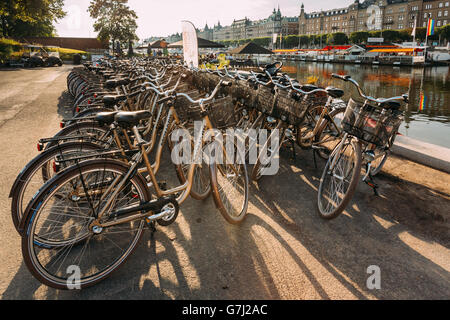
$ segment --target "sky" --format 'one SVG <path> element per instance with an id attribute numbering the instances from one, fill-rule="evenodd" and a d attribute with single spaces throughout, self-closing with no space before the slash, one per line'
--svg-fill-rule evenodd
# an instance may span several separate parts
<path id="1" fill-rule="evenodd" d="M 229 25 L 236 19 L 247 17 L 252 20 L 267 18 L 272 12 L 273 8 L 279 6 L 283 16 L 298 16 L 300 12 L 300 4 L 304 3 L 306 12 L 318 10 L 325 10 L 340 7 L 348 6 L 353 0 L 251 0 L 134 0 L 129 0 L 128 5 L 138 14 L 138 23 L 137 35 L 141 40 L 153 36 L 165 36 L 181 31 L 181 20 L 189 20 L 198 28 L 203 28 L 207 22 L 210 27 L 220 21 L 222 26 Z M 55 25 L 59 37 L 96 37 L 93 27 L 94 22 L 89 16 L 87 9 L 91 0 L 66 0 L 64 9 L 68 15 Z"/>

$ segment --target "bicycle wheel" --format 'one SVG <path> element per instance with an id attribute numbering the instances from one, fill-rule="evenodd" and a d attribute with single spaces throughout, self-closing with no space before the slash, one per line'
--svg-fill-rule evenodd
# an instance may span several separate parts
<path id="1" fill-rule="evenodd" d="M 253 167 L 251 175 L 251 179 L 254 181 L 260 180 L 262 176 L 268 174 L 272 175 L 274 173 L 270 173 L 270 171 L 274 157 L 278 156 L 281 145 L 281 142 L 278 138 L 278 141 L 273 141 L 277 144 L 273 150 L 272 145 L 272 141 L 274 138 L 274 131 L 267 139 Z"/>
<path id="2" fill-rule="evenodd" d="M 305 117 L 302 123 L 297 128 L 297 135 L 296 139 L 297 143 L 301 148 L 306 149 L 311 147 L 313 142 L 314 136 L 312 135 L 315 127 L 321 124 L 318 124 L 323 108 L 322 106 L 318 106 L 311 108 L 306 112 Z"/>
<path id="3" fill-rule="evenodd" d="M 314 139 L 314 146 L 318 147 L 316 150 L 318 155 L 322 158 L 326 160 L 328 159 L 331 152 L 340 141 L 341 140 L 342 128 L 341 121 L 345 112 L 346 108 L 344 107 L 335 109 L 329 113 L 330 118 L 335 122 L 329 121 L 327 118 L 323 119 L 321 124 Z"/>
<path id="4" fill-rule="evenodd" d="M 190 192 L 190 196 L 197 200 L 204 200 L 210 195 L 211 191 L 211 182 L 209 169 L 208 165 L 203 162 L 200 164 L 195 166 L 192 187 Z M 187 181 L 188 173 L 190 169 L 191 165 L 190 163 L 175 164 L 175 169 L 179 180 L 182 185 Z M 173 132 L 177 129 L 183 129 L 188 131 L 190 136 L 191 154 L 193 154 L 194 146 L 193 138 L 194 136 L 194 127 L 191 125 L 186 128 L 180 125 L 175 128 L 172 132 Z M 174 143 L 169 136 L 168 142 L 169 150 L 172 152 L 174 145 Z M 179 157 L 183 158 L 182 150 L 180 150 Z M 181 139 L 178 143 L 185 143 Z"/>
<path id="5" fill-rule="evenodd" d="M 17 230 L 27 204 L 28 204 L 32 197 L 39 189 L 43 184 L 56 174 L 52 167 L 57 156 L 76 156 L 88 151 L 100 150 L 102 147 L 98 145 L 90 143 L 69 142 L 58 146 L 53 147 L 44 151 L 29 162 L 25 168 L 20 173 L 17 177 L 10 192 L 10 197 L 12 198 L 11 207 L 11 212 L 13 223 Z M 73 163 L 60 163 L 61 170 L 73 164 Z"/>
<path id="6" fill-rule="evenodd" d="M 381 170 L 387 160 L 388 156 L 388 150 L 385 150 L 377 148 L 374 152 L 375 156 L 375 160 L 371 162 L 371 170 L 370 174 L 373 176 L 377 175 Z"/>
<path id="7" fill-rule="evenodd" d="M 44 284 L 57 289 L 68 289 L 72 278 L 70 271 L 77 268 L 79 289 L 90 286 L 106 278 L 123 263 L 135 248 L 143 232 L 144 219 L 136 220 L 105 228 L 96 234 L 90 224 L 95 219 L 93 211 L 100 212 L 112 196 L 113 191 L 109 188 L 114 181 L 123 179 L 128 172 L 128 168 L 125 164 L 112 160 L 91 160 L 72 167 L 46 183 L 27 208 L 24 229 L 28 231 L 22 236 L 22 252 L 26 265 L 34 277 Z M 139 174 L 133 174 L 125 183 L 111 203 L 101 222 L 112 221 L 111 212 L 151 200 L 143 177 Z"/>
<path id="8" fill-rule="evenodd" d="M 388 144 L 383 148 L 376 148 L 374 154 L 375 152 L 375 156 L 376 160 L 372 161 L 371 168 L 371 175 L 374 176 L 378 174 L 382 169 L 382 168 L 386 162 L 390 153 L 389 149 L 391 148 L 394 142 L 397 135 L 398 134 L 394 134 L 389 140 Z"/>
<path id="9" fill-rule="evenodd" d="M 84 121 L 76 122 L 72 124 L 65 127 L 56 134 L 54 136 L 55 140 L 48 142 L 43 150 L 49 149 L 63 142 L 71 141 L 76 140 L 81 140 L 80 136 L 86 137 L 82 140 L 94 142 L 101 145 L 106 145 L 107 140 L 112 137 L 106 133 L 108 133 L 108 128 L 100 125 L 97 121 Z"/>
<path id="10" fill-rule="evenodd" d="M 326 164 L 321 177 L 318 193 L 317 210 L 320 216 L 325 219 L 332 219 L 338 216 L 345 208 L 355 192 L 360 174 L 361 168 L 361 147 L 359 142 L 355 141 L 350 137 L 346 139 L 336 146 Z M 337 159 L 334 168 L 330 171 L 330 166 L 334 159 Z M 339 149 L 342 144 L 342 148 Z"/>
<path id="11" fill-rule="evenodd" d="M 209 167 L 210 169 L 212 193 L 215 203 L 220 212 L 227 222 L 233 224 L 237 224 L 243 221 L 247 213 L 248 203 L 248 194 L 249 192 L 247 170 L 243 150 L 238 150 L 236 143 L 233 143 L 235 156 L 233 161 L 233 157 L 224 150 L 223 163 L 217 163 L 213 160 Z M 227 137 L 225 134 L 223 141 L 226 142 Z M 230 164 L 227 162 L 234 162 Z"/>

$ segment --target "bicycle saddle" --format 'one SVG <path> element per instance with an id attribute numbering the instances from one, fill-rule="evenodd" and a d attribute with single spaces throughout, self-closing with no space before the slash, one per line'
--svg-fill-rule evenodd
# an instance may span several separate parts
<path id="1" fill-rule="evenodd" d="M 385 109 L 392 110 L 399 110 L 401 106 L 402 105 L 398 102 L 394 101 L 389 101 L 387 102 L 381 103 L 380 106 L 381 107 Z"/>
<path id="2" fill-rule="evenodd" d="M 101 124 L 106 124 L 108 125 L 114 122 L 115 118 L 115 115 L 119 112 L 117 111 L 113 111 L 111 112 L 100 112 L 96 114 L 95 119 L 97 121 Z"/>
<path id="3" fill-rule="evenodd" d="M 110 106 L 116 104 L 117 102 L 126 100 L 126 95 L 106 95 L 104 96 L 103 96 L 102 100 L 105 105 Z"/>
<path id="4" fill-rule="evenodd" d="M 277 64 L 278 63 L 274 63 L 266 65 L 264 69 L 272 76 L 275 76 L 279 70 L 276 66 Z"/>
<path id="5" fill-rule="evenodd" d="M 339 98 L 343 96 L 344 95 L 344 91 L 341 89 L 333 87 L 327 87 L 325 90 L 327 91 L 328 95 L 334 98 Z"/>
<path id="6" fill-rule="evenodd" d="M 318 89 L 318 87 L 312 84 L 304 84 L 306 85 L 301 85 L 300 89 L 307 92 L 317 89 Z"/>
<path id="7" fill-rule="evenodd" d="M 122 85 L 126 85 L 130 83 L 130 79 L 128 78 L 122 78 L 120 79 L 111 79 L 106 81 L 105 84 L 107 88 L 114 88 Z"/>
<path id="8" fill-rule="evenodd" d="M 138 124 L 141 120 L 145 119 L 149 119 L 151 116 L 151 112 L 146 110 L 142 110 L 140 111 L 135 111 L 131 112 L 127 111 L 118 112 L 115 116 L 115 120 L 120 126 L 125 127 L 132 127 Z"/>

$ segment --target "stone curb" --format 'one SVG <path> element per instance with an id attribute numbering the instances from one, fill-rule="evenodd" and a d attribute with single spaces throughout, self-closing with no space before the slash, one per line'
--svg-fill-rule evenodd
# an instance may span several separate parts
<path id="1" fill-rule="evenodd" d="M 448 148 L 424 142 L 404 136 L 400 135 L 396 137 L 394 144 L 391 149 L 392 153 L 396 154 L 413 161 L 445 172 L 450 173 L 450 149 Z"/>

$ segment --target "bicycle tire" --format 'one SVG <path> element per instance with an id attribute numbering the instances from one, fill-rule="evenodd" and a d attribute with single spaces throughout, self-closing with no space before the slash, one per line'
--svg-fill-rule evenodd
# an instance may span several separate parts
<path id="1" fill-rule="evenodd" d="M 361 154 L 361 145 L 359 141 L 354 141 L 351 137 L 346 139 L 345 144 L 352 146 L 355 163 L 351 171 L 352 175 L 347 190 L 342 198 L 340 202 L 334 209 L 329 212 L 324 212 L 321 200 L 322 195 L 324 187 L 324 180 L 328 173 L 328 169 L 333 159 L 336 155 L 337 150 L 340 144 L 336 146 L 328 160 L 325 166 L 321 177 L 319 186 L 318 191 L 318 196 L 316 204 L 316 210 L 321 218 L 329 220 L 335 218 L 341 214 L 345 209 L 347 205 L 352 198 L 358 184 L 361 170 L 362 157 Z M 338 157 L 340 157 L 338 161 L 340 161 L 341 156 L 342 152 Z M 335 168 L 338 166 L 336 164 Z"/>
<path id="2" fill-rule="evenodd" d="M 23 206 L 25 193 L 34 174 L 42 171 L 43 166 L 53 159 L 58 155 L 61 155 L 62 153 L 75 152 L 79 150 L 91 151 L 103 149 L 101 146 L 87 142 L 68 142 L 48 149 L 39 154 L 27 164 L 17 177 L 11 189 L 9 197 L 11 198 L 11 212 L 13 224 L 19 233 L 19 225 L 22 218 L 25 207 Z M 50 180 L 49 173 L 47 172 L 43 172 L 43 180 L 41 186 L 48 180 Z M 30 191 L 32 195 L 38 190 L 33 191 Z M 28 204 L 29 200 L 25 201 L 25 205 Z"/>
<path id="3" fill-rule="evenodd" d="M 62 174 L 56 176 L 45 184 L 41 190 L 31 202 L 27 209 L 26 216 L 23 226 L 26 231 L 22 238 L 22 253 L 26 266 L 34 277 L 43 284 L 56 289 L 67 290 L 69 278 L 65 278 L 60 275 L 52 274 L 42 264 L 42 262 L 34 250 L 36 226 L 47 203 L 51 199 L 50 197 L 58 191 L 58 187 L 62 186 L 81 173 L 82 174 L 106 169 L 123 175 L 127 173 L 129 168 L 124 164 L 113 160 L 103 159 L 101 160 L 91 160 L 80 164 L 80 167 L 73 166 Z M 141 219 L 138 224 L 137 228 L 132 230 L 137 230 L 125 249 L 120 248 L 123 252 L 109 264 L 92 276 L 80 277 L 79 282 L 79 288 L 82 289 L 93 285 L 105 279 L 118 269 L 134 251 L 142 236 L 145 220 Z M 139 174 L 135 174 L 129 180 L 135 188 L 134 191 L 139 197 L 138 201 L 149 201 L 151 197 L 146 186 L 145 179 Z M 77 244 L 83 244 L 84 248 L 92 241 L 93 237 L 71 244 L 69 250 Z M 56 250 L 47 248 L 36 245 L 41 250 L 49 250 L 47 251 L 39 251 L 50 254 Z M 106 260 L 105 251 L 96 251 L 96 254 L 102 253 L 100 263 Z M 64 253 L 65 257 L 61 265 L 66 262 L 68 253 Z M 82 268 L 89 271 L 95 268 Z M 69 267 L 71 262 L 68 260 Z M 57 269 L 55 273 L 59 273 Z"/>
<path id="4" fill-rule="evenodd" d="M 224 164 L 217 164 L 214 160 L 209 166 L 210 170 L 212 194 L 216 206 L 221 214 L 228 223 L 233 224 L 238 224 L 242 222 L 246 216 L 248 207 L 249 187 L 249 183 L 245 161 L 245 155 L 241 154 L 238 150 L 234 142 L 235 151 L 234 154 L 238 154 L 239 159 L 234 160 L 234 164 L 227 164 L 224 156 Z M 232 186 L 237 192 L 222 197 L 221 192 L 226 188 L 224 179 L 227 179 L 237 172 L 238 172 L 238 176 L 242 177 L 238 183 Z M 227 208 L 227 203 L 231 204 L 230 198 L 237 204 L 236 208 L 237 214 L 232 213 L 229 206 Z M 231 170 L 234 174 L 229 175 L 226 173 Z M 239 195 L 241 199 L 238 199 Z"/>

